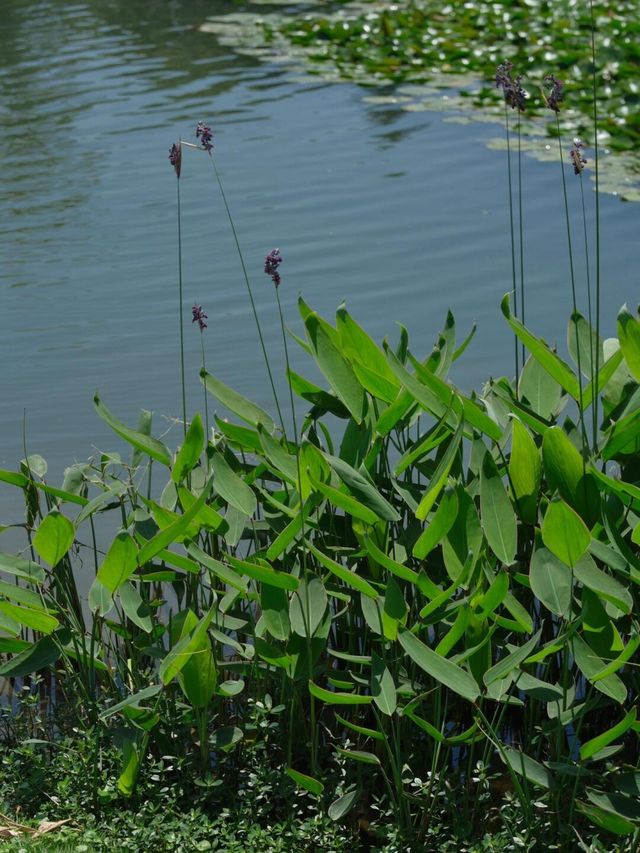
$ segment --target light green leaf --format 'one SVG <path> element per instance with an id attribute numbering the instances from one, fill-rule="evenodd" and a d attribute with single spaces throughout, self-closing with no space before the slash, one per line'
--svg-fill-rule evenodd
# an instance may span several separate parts
<path id="1" fill-rule="evenodd" d="M 169 467 L 171 463 L 171 455 L 167 447 L 160 441 L 148 435 L 128 427 L 115 418 L 107 408 L 103 405 L 97 392 L 94 396 L 94 405 L 99 416 L 113 431 L 136 449 L 144 453 L 153 459 Z"/>
<path id="2" fill-rule="evenodd" d="M 501 750 L 501 755 L 512 770 L 517 774 L 525 778 L 530 782 L 541 787 L 548 789 L 551 784 L 549 773 L 543 765 L 521 752 L 509 746 L 503 746 Z"/>
<path id="3" fill-rule="evenodd" d="M 637 715 L 637 710 L 634 706 L 620 722 L 599 735 L 591 739 L 583 744 L 580 749 L 580 759 L 585 760 L 590 759 L 606 746 L 618 738 L 622 736 L 635 724 Z"/>
<path id="4" fill-rule="evenodd" d="M 313 681 L 309 680 L 308 684 L 311 695 L 327 704 L 338 705 L 346 705 L 369 704 L 373 701 L 373 697 L 369 696 L 352 693 L 345 693 L 330 691 L 316 685 Z"/>
<path id="5" fill-rule="evenodd" d="M 316 557 L 321 564 L 341 580 L 354 589 L 373 599 L 378 598 L 378 593 L 365 579 L 360 577 L 356 572 L 347 568 L 326 555 L 309 543 L 307 543 L 307 547 L 312 554 Z"/>
<path id="6" fill-rule="evenodd" d="M 532 590 L 535 596 L 553 613 L 560 616 L 568 616 L 570 611 L 572 586 L 572 576 L 571 569 L 561 560 L 545 547 L 536 548 L 531 560 L 529 576 Z"/>
<path id="7" fill-rule="evenodd" d="M 382 713 L 388 716 L 392 716 L 396 709 L 397 703 L 396 687 L 390 671 L 382 659 L 374 653 L 372 657 L 371 692 L 374 702 Z"/>
<path id="8" fill-rule="evenodd" d="M 196 413 L 188 429 L 182 445 L 177 455 L 171 474 L 172 481 L 178 485 L 196 465 L 205 446 L 205 438 L 203 422 L 199 413 Z"/>
<path id="9" fill-rule="evenodd" d="M 421 669 L 454 692 L 471 702 L 475 701 L 481 693 L 474 678 L 467 672 L 447 659 L 442 657 L 423 643 L 408 630 L 403 628 L 399 632 L 398 637 L 400 644 L 406 653 Z"/>
<path id="10" fill-rule="evenodd" d="M 574 567 L 575 578 L 603 599 L 609 601 L 625 614 L 630 614 L 633 606 L 633 598 L 629 591 L 617 580 L 598 568 L 591 555 L 586 552 Z"/>
<path id="11" fill-rule="evenodd" d="M 628 367 L 636 381 L 640 382 L 640 318 L 631 314 L 626 305 L 624 305 L 618 314 L 617 323 L 617 330 L 621 348 Z"/>
<path id="12" fill-rule="evenodd" d="M 290 617 L 291 625 L 295 633 L 302 637 L 313 637 L 322 621 L 327 607 L 327 594 L 321 579 L 315 575 L 301 580 L 297 592 L 291 597 L 290 608 Z"/>
<path id="13" fill-rule="evenodd" d="M 270 434 L 276 429 L 271 417 L 261 408 L 233 390 L 203 369 L 199 373 L 207 392 L 208 392 L 242 420 L 254 427 L 261 423 Z"/>
<path id="14" fill-rule="evenodd" d="M 320 796 L 324 790 L 324 785 L 316 779 L 293 769 L 288 766 L 285 770 L 289 777 L 295 782 L 297 786 L 317 796 Z"/>
<path id="15" fill-rule="evenodd" d="M 535 524 L 541 475 L 541 461 L 539 451 L 528 430 L 515 415 L 512 420 L 512 447 L 509 462 L 509 477 L 513 490 L 518 509 L 524 521 L 530 524 Z"/>
<path id="16" fill-rule="evenodd" d="M 73 542 L 75 534 L 75 528 L 71 521 L 56 509 L 50 511 L 40 524 L 33 540 L 33 545 L 39 556 L 53 567 L 67 554 Z"/>
<path id="17" fill-rule="evenodd" d="M 587 550 L 591 537 L 588 529 L 578 514 L 563 501 L 558 499 L 551 502 L 547 509 L 542 526 L 542 538 L 547 548 L 569 566 L 573 567 Z"/>
<path id="18" fill-rule="evenodd" d="M 215 452 L 211 459 L 211 466 L 213 473 L 213 483 L 215 491 L 229 504 L 250 518 L 255 513 L 257 506 L 256 496 L 251 488 L 239 475 L 234 472 L 221 453 Z"/>
<path id="19" fill-rule="evenodd" d="M 97 579 L 112 595 L 123 582 L 127 580 L 137 567 L 138 549 L 134 540 L 127 531 L 120 531 L 113 541 L 97 574 Z"/>
<path id="20" fill-rule="evenodd" d="M 517 545 L 517 531 L 515 514 L 503 483 L 491 454 L 487 451 L 484 456 L 481 469 L 480 480 L 480 510 L 481 522 L 485 536 L 493 552 L 503 564 L 510 565 L 514 562 Z"/>
<path id="21" fill-rule="evenodd" d="M 190 658 L 201 646 L 203 638 L 206 634 L 215 614 L 216 605 L 214 604 L 193 630 L 181 639 L 167 654 L 160 665 L 159 675 L 162 682 L 165 686 L 180 672 Z"/>

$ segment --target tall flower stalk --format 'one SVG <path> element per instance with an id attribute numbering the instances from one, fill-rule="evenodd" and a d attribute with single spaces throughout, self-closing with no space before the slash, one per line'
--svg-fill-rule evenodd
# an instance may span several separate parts
<path id="1" fill-rule="evenodd" d="M 204 311 L 201 305 L 194 305 L 192 308 L 192 323 L 198 323 L 200 332 L 201 352 L 201 364 L 202 372 L 206 371 L 205 357 L 204 338 L 203 331 L 208 327 L 206 321 L 209 317 Z M 205 386 L 204 392 L 205 427 L 206 429 L 207 442 L 209 439 L 208 395 Z"/>
<path id="2" fill-rule="evenodd" d="M 568 247 L 572 305 L 572 316 L 575 328 L 576 342 L 576 357 L 578 370 L 579 410 L 579 416 L 585 452 L 588 447 L 588 441 L 585 424 L 583 400 L 583 383 L 581 359 L 579 326 L 572 239 L 565 171 L 564 154 L 562 135 L 559 118 L 560 104 L 564 98 L 564 84 L 553 75 L 549 74 L 543 79 L 547 91 L 544 95 L 546 106 L 555 114 L 562 184 Z"/>
<path id="3" fill-rule="evenodd" d="M 495 79 L 496 87 L 502 90 L 504 100 L 507 154 L 510 233 L 512 270 L 513 309 L 516 317 L 519 315 L 518 302 L 515 225 L 511 149 L 511 137 L 509 115 L 509 108 L 517 111 L 518 165 L 519 270 L 520 274 L 520 317 L 524 323 L 524 264 L 523 231 L 521 119 L 521 114 L 525 109 L 527 94 L 521 84 L 522 76 L 513 77 L 513 64 L 506 60 L 498 66 Z M 519 382 L 520 366 L 518 343 L 517 336 L 514 337 L 515 385 L 517 395 Z M 524 366 L 524 346 L 522 352 L 522 362 Z"/>
<path id="4" fill-rule="evenodd" d="M 181 376 L 183 434 L 186 435 L 186 393 L 184 347 L 183 306 L 182 248 L 181 233 L 181 213 L 180 180 L 182 157 L 182 143 L 180 141 L 171 145 L 168 158 L 176 173 L 177 199 L 177 220 L 178 256 L 179 314 L 179 333 Z"/>
<path id="5" fill-rule="evenodd" d="M 199 120 L 196 129 L 196 137 L 199 141 L 199 145 L 189 145 L 189 147 L 199 148 L 208 154 L 211 162 L 229 222 L 239 258 L 245 283 L 253 314 L 274 400 L 280 422 L 284 428 L 284 422 L 281 411 L 269 359 L 247 270 L 234 221 L 227 199 L 219 172 L 213 154 L 213 135 L 210 127 Z"/>
<path id="6" fill-rule="evenodd" d="M 590 0 L 590 18 L 591 40 L 593 104 L 593 133 L 594 155 L 595 181 L 595 279 L 596 349 L 594 371 L 595 376 L 594 386 L 600 369 L 599 358 L 601 284 L 600 277 L 600 226 L 599 203 L 599 155 L 598 132 L 597 91 L 596 66 L 595 31 L 595 19 L 593 5 L 593 0 Z M 593 412 L 593 444 L 595 449 L 597 442 L 598 416 L 598 389 L 594 387 Z"/>

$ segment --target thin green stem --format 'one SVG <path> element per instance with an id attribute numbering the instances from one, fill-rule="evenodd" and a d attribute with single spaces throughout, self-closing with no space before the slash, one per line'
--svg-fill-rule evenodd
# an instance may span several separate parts
<path id="1" fill-rule="evenodd" d="M 596 236 L 595 257 L 596 261 L 595 266 L 596 287 L 595 291 L 596 341 L 600 340 L 600 305 L 601 293 L 600 270 L 600 224 L 599 201 L 599 156 L 598 133 L 597 98 L 596 62 L 595 39 L 595 20 L 593 8 L 593 0 L 590 0 L 591 45 L 592 61 L 593 113 L 594 157 L 595 167 L 595 220 Z M 593 445 L 595 450 L 597 443 L 598 401 L 598 389 L 594 388 L 593 400 L 594 416 L 594 428 Z M 599 346 L 596 347 L 594 374 L 598 377 L 599 367 Z"/>
<path id="2" fill-rule="evenodd" d="M 516 274 L 516 261 L 513 196 L 513 189 L 511 159 L 511 147 L 510 138 L 509 117 L 507 105 L 505 100 L 505 111 L 507 154 L 508 176 L 509 210 L 511 250 L 512 272 L 512 286 L 514 315 L 518 317 L 517 283 Z M 519 376 L 519 363 L 518 340 L 514 334 L 515 383 L 516 397 L 518 396 Z"/>
<path id="3" fill-rule="evenodd" d="M 206 390 L 206 386 L 203 385 L 204 391 L 203 390 L 204 398 L 205 421 L 206 435 L 206 441 L 208 444 L 209 438 L 209 424 L 208 401 L 208 395 Z M 205 356 L 205 352 L 203 330 L 201 329 L 201 346 L 202 368 L 202 372 L 206 371 Z"/>
<path id="4" fill-rule="evenodd" d="M 183 285 L 182 262 L 181 212 L 180 181 L 178 177 L 176 182 L 177 188 L 177 222 L 178 244 L 178 272 L 179 294 L 179 329 L 180 351 L 181 373 L 182 398 L 183 434 L 186 435 L 186 390 L 185 371 L 184 348 L 183 309 Z"/>
<path id="5" fill-rule="evenodd" d="M 572 304 L 572 315 L 575 328 L 576 340 L 576 356 L 578 372 L 579 398 L 579 415 L 585 450 L 588 449 L 588 439 L 586 431 L 584 416 L 582 371 L 579 338 L 578 315 L 575 277 L 569 209 L 565 171 L 563 159 L 562 139 L 558 112 L 556 115 L 556 121 L 558 137 L 559 157 L 561 172 L 568 245 Z"/>
<path id="6" fill-rule="evenodd" d="M 519 217 L 519 243 L 520 265 L 520 308 L 521 314 L 520 318 L 524 326 L 526 321 L 525 314 L 525 291 L 524 270 L 523 207 L 522 176 L 522 146 L 521 123 L 520 113 L 518 115 L 517 131 L 518 143 L 518 195 Z M 522 343 L 522 364 L 524 367 L 525 355 L 525 347 Z"/>
<path id="7" fill-rule="evenodd" d="M 262 351 L 280 423 L 284 426 L 284 422 L 281 411 L 264 339 L 251 287 L 249 278 L 234 222 L 218 170 L 213 155 L 209 152 L 210 158 L 230 225 L 240 261 L 243 274 L 252 309 Z"/>

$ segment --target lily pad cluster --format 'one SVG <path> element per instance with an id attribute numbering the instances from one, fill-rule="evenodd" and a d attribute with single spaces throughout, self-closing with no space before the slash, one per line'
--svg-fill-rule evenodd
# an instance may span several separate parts
<path id="1" fill-rule="evenodd" d="M 301 16 L 283 18 L 278 25 L 264 24 L 267 37 L 274 37 L 274 29 L 294 45 L 309 48 L 308 58 L 314 63 L 334 66 L 342 77 L 372 84 L 428 82 L 443 74 L 458 77 L 463 73 L 484 79 L 485 85 L 468 97 L 482 105 L 496 101 L 493 82 L 496 66 L 506 58 L 513 63 L 530 95 L 528 113 L 543 113 L 544 103 L 539 91 L 544 76 L 552 71 L 566 82 L 566 105 L 578 113 L 574 130 L 589 141 L 593 135 L 593 91 L 591 49 L 591 21 L 589 4 L 532 0 L 444 4 L 420 0 L 392 5 L 376 3 L 347 4 L 332 12 L 312 10 Z M 640 103 L 637 77 L 640 25 L 637 3 L 624 0 L 614 6 L 602 2 L 594 3 L 599 124 L 613 150 L 632 150 L 640 140 Z"/>

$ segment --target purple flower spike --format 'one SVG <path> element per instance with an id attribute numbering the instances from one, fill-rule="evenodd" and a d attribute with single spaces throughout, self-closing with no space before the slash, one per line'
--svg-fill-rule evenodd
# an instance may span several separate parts
<path id="1" fill-rule="evenodd" d="M 544 83 L 548 90 L 548 92 L 544 97 L 548 108 L 557 114 L 560 109 L 559 103 L 564 99 L 564 84 L 552 74 L 550 74 L 544 77 Z"/>
<path id="2" fill-rule="evenodd" d="M 213 136 L 211 128 L 200 121 L 199 121 L 196 128 L 196 136 L 199 140 L 204 150 L 208 152 L 212 150 L 213 146 L 212 142 Z"/>
<path id="3" fill-rule="evenodd" d="M 278 271 L 278 268 L 283 261 L 283 259 L 278 248 L 271 251 L 265 258 L 264 269 L 265 274 L 270 276 L 277 289 L 281 282 L 281 277 Z"/>
<path id="4" fill-rule="evenodd" d="M 503 91 L 505 102 L 513 109 L 517 109 L 523 113 L 525 110 L 528 94 L 521 84 L 522 76 L 512 77 L 513 66 L 511 62 L 506 61 L 497 67 L 495 79 L 496 87 Z"/>
<path id="5" fill-rule="evenodd" d="M 194 305 L 192 309 L 193 318 L 192 323 L 197 322 L 201 331 L 207 328 L 207 324 L 204 320 L 208 319 L 208 315 L 203 311 L 202 306 Z"/>
<path id="6" fill-rule="evenodd" d="M 180 179 L 182 151 L 180 143 L 174 143 L 169 150 L 169 156 L 168 158 L 176 173 L 177 178 Z"/>
<path id="7" fill-rule="evenodd" d="M 583 155 L 584 143 L 578 138 L 574 138 L 574 148 L 571 149 L 570 156 L 574 170 L 575 175 L 581 175 L 587 162 L 586 158 Z"/>

